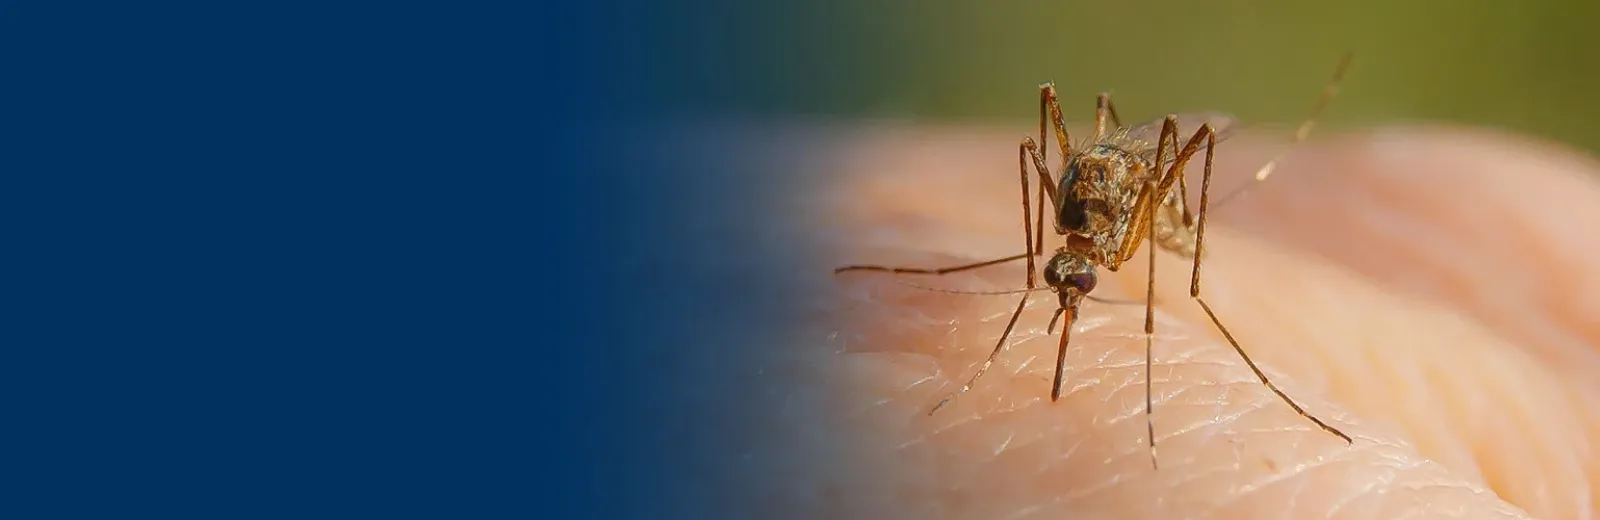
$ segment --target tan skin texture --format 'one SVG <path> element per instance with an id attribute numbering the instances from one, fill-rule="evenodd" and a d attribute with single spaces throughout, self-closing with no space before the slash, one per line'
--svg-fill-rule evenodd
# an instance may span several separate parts
<path id="1" fill-rule="evenodd" d="M 813 383 L 828 391 L 826 428 L 851 435 L 847 452 L 821 457 L 801 479 L 815 492 L 788 501 L 801 516 L 908 518 L 1592 518 L 1597 510 L 1595 437 L 1600 433 L 1600 216 L 1600 167 L 1568 150 L 1499 134 L 1445 129 L 1398 129 L 1315 138 L 1295 150 L 1271 179 L 1211 215 L 1202 293 L 1259 364 L 1310 411 L 1356 438 L 1353 447 L 1317 429 L 1261 386 L 1188 297 L 1189 263 L 1169 253 L 1159 257 L 1154 419 L 1162 468 L 1152 471 L 1145 449 L 1143 306 L 1087 302 L 1073 332 L 1063 400 L 1048 401 L 1056 341 L 1042 332 L 1056 299 L 1037 292 L 1019 323 L 1010 349 L 976 389 L 930 418 L 925 412 L 986 357 L 1018 296 L 951 295 L 911 289 L 875 273 L 839 276 L 825 314 L 833 332 L 826 352 L 808 357 Z M 838 180 L 815 199 L 809 221 L 830 232 L 836 261 L 944 266 L 1020 252 L 1023 246 L 1014 153 L 1023 130 L 877 128 L 828 137 Z M 1214 197 L 1238 187 L 1283 139 L 1248 133 L 1219 145 Z M 1023 285 L 1022 261 L 958 276 L 905 278 L 919 284 L 962 289 L 1013 289 Z M 1143 249 L 1116 274 L 1102 270 L 1096 297 L 1143 299 L 1147 253 Z M 1200 163 L 1191 168 L 1191 198 L 1198 197 Z M 1060 242 L 1047 234 L 1047 252 Z"/>

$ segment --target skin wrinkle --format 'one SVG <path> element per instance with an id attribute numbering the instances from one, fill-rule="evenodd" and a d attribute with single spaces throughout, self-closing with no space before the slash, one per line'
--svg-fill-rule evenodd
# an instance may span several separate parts
<path id="1" fill-rule="evenodd" d="M 1435 269 L 1425 271 L 1450 282 L 1434 287 L 1418 287 L 1409 279 L 1385 276 L 1382 267 L 1348 253 L 1346 260 L 1369 276 L 1430 295 L 1469 304 L 1479 318 L 1505 332 L 1513 339 L 1525 338 L 1555 360 L 1557 368 L 1589 373 L 1600 367 L 1591 345 L 1600 344 L 1600 328 L 1583 312 L 1584 306 L 1563 303 L 1561 295 L 1591 294 L 1600 289 L 1600 278 L 1589 268 L 1596 246 L 1575 236 L 1555 234 L 1573 227 L 1572 215 L 1594 205 L 1577 202 L 1600 198 L 1592 179 L 1593 160 L 1522 139 L 1484 133 L 1464 134 L 1446 152 L 1438 142 L 1425 140 L 1429 129 L 1394 131 L 1385 138 L 1336 142 L 1320 155 L 1367 158 L 1342 161 L 1340 174 L 1323 167 L 1286 176 L 1288 185 L 1317 183 L 1320 192 L 1342 201 L 1351 192 L 1374 186 L 1394 196 L 1379 203 L 1397 214 L 1427 215 L 1435 230 L 1432 236 L 1448 236 L 1461 241 L 1445 247 L 1484 252 L 1469 262 L 1427 260 Z M 1373 235 L 1374 229 L 1344 230 L 1316 216 L 1327 204 L 1300 196 L 1294 204 L 1278 204 L 1258 213 L 1279 215 L 1275 222 L 1248 217 L 1237 221 L 1274 224 L 1251 228 L 1282 240 L 1338 257 L 1342 244 L 1357 243 Z M 1480 233 L 1467 223 L 1490 216 L 1502 216 L 1493 233 Z M 1409 145 L 1414 149 L 1402 158 L 1386 158 L 1384 153 L 1362 153 Z M 1541 190 L 1526 190 L 1529 175 L 1518 170 L 1536 170 L 1539 181 L 1551 185 Z M 1296 227 L 1304 235 L 1319 236 L 1320 244 L 1295 239 L 1281 232 Z M 1562 279 L 1521 276 L 1531 272 L 1561 272 Z M 1522 294 L 1516 287 L 1542 281 L 1536 294 Z M 1450 197 L 1422 197 L 1417 194 L 1449 188 Z M 1354 173 L 1360 182 L 1326 182 L 1323 178 L 1348 178 Z M 1356 214 L 1384 209 L 1363 206 Z M 1508 167 L 1490 168 L 1482 164 L 1504 164 Z"/>
<path id="2" fill-rule="evenodd" d="M 1424 265 L 1458 265 L 1457 269 L 1470 272 L 1461 277 L 1476 280 L 1495 280 L 1499 283 L 1473 283 L 1462 288 L 1470 293 L 1469 298 L 1484 301 L 1495 301 L 1497 296 L 1521 294 L 1521 299 L 1528 299 L 1541 290 L 1532 280 L 1521 277 L 1504 278 L 1493 276 L 1512 269 L 1494 257 L 1479 257 L 1477 262 L 1457 262 L 1447 252 L 1470 250 L 1457 236 L 1434 233 L 1425 225 L 1394 209 L 1403 205 L 1418 206 L 1408 211 L 1439 212 L 1447 211 L 1433 200 L 1406 201 L 1404 190 L 1380 181 L 1375 189 L 1377 202 L 1368 205 L 1378 208 L 1358 213 L 1372 215 L 1358 221 L 1364 229 L 1360 231 L 1371 235 L 1389 228 L 1387 233 L 1398 252 L 1394 257 L 1419 259 Z M 1461 219 L 1462 225 L 1485 235 L 1494 236 L 1509 249 L 1533 253 L 1541 249 L 1538 242 L 1529 238 L 1513 221 L 1521 219 L 1517 214 L 1485 208 L 1481 211 L 1451 216 Z M 1518 314 L 1519 320 L 1543 320 L 1527 308 L 1502 308 L 1496 312 Z M 1449 283 L 1441 274 L 1424 271 L 1424 275 L 1434 278 L 1433 286 L 1443 286 Z"/>
<path id="3" fill-rule="evenodd" d="M 1386 489 L 1394 485 L 1398 474 L 1406 468 L 1399 466 L 1390 466 L 1388 471 L 1382 472 L 1374 478 L 1366 485 L 1361 487 L 1345 498 L 1334 502 L 1328 509 L 1327 517 L 1337 517 L 1341 511 L 1346 510 L 1352 504 L 1365 498 L 1370 498 L 1378 494 L 1379 490 Z"/>
<path id="4" fill-rule="evenodd" d="M 1120 453 L 1119 457 L 1112 459 L 1135 460 L 1143 459 L 1144 455 L 1141 445 L 1132 445 Z M 1113 371 L 1132 372 L 1138 371 L 1134 368 L 1142 365 L 1131 363 L 1131 357 L 1130 361 L 1122 363 L 1110 362 L 1111 368 L 1102 367 L 1100 371 L 1109 373 Z M 1125 416 L 1133 417 L 1142 415 L 1142 401 L 1134 404 L 1133 399 L 1122 399 L 1127 402 L 1128 413 Z M 1136 378 L 1125 378 L 1120 378 L 1121 388 L 1117 389 L 1125 391 L 1138 390 L 1143 389 L 1135 385 L 1138 381 Z M 1090 487 L 1093 489 L 1109 489 L 1115 486 L 1120 480 L 1113 479 Z M 1269 396 L 1258 396 L 1258 401 L 1263 401 L 1264 405 L 1252 407 L 1253 410 L 1264 410 L 1270 408 L 1265 405 L 1275 404 L 1275 400 L 1269 403 L 1264 402 L 1263 397 L 1274 399 Z M 1133 340 L 1130 338 L 1122 341 L 1136 344 L 1138 347 L 1142 348 L 1142 340 Z M 1230 366 L 1226 363 L 1213 362 L 1209 363 L 1214 366 Z M 1307 433 L 1314 433 L 1305 431 L 1304 427 L 1296 426 L 1294 429 L 1301 430 L 1302 434 Z M 1071 495 L 1079 500 L 1088 495 L 1077 494 L 1079 495 Z M 1085 331 L 1080 337 L 1088 338 L 1089 337 L 1094 337 Z M 1171 408 L 1158 406 L 1158 421 L 1161 410 Z M 1116 401 L 1110 396 L 1104 397 L 1109 401 Z M 1165 399 L 1162 404 L 1171 404 Z M 1049 406 L 1048 404 L 1040 403 L 1040 406 Z M 1068 500 L 1067 503 L 1071 504 L 1075 500 Z M 1128 335 L 1138 337 L 1135 333 Z M 1235 400 L 1235 406 L 1239 400 Z M 1261 390 L 1257 388 L 1258 393 Z"/>
<path id="5" fill-rule="evenodd" d="M 1564 226 L 1552 226 L 1544 214 L 1562 210 L 1567 220 L 1576 209 L 1562 200 L 1571 200 L 1570 192 L 1595 192 L 1591 182 L 1552 192 L 1559 196 L 1553 206 L 1545 197 L 1534 197 L 1542 203 L 1528 212 L 1525 203 L 1518 203 L 1518 191 L 1502 185 L 1509 178 L 1526 178 L 1503 172 L 1489 176 L 1471 176 L 1457 187 L 1466 191 L 1451 204 L 1450 200 L 1434 203 L 1440 210 L 1429 208 L 1418 213 L 1446 213 L 1435 217 L 1439 221 L 1464 221 L 1474 214 L 1510 214 L 1501 231 L 1478 235 L 1521 237 L 1525 245 L 1510 246 L 1509 251 L 1517 251 L 1516 259 L 1545 259 L 1558 267 L 1537 267 L 1545 272 L 1571 272 L 1560 280 L 1569 290 L 1553 290 L 1556 278 L 1522 277 L 1531 270 L 1508 261 L 1513 257 L 1491 254 L 1479 262 L 1454 262 L 1443 264 L 1441 272 L 1477 267 L 1467 274 L 1455 276 L 1464 280 L 1499 280 L 1495 283 L 1470 283 L 1469 301 L 1479 301 L 1488 306 L 1479 314 L 1488 314 L 1500 322 L 1525 323 L 1509 330 L 1511 338 L 1534 338 L 1533 346 L 1546 346 L 1546 359 L 1551 355 L 1564 362 L 1554 363 L 1556 369 L 1582 374 L 1594 373 L 1593 352 L 1572 332 L 1573 325 L 1586 326 L 1586 320 L 1572 317 L 1585 306 L 1563 302 L 1562 293 L 1570 300 L 1593 292 L 1589 290 L 1570 290 L 1571 286 L 1594 286 L 1592 271 L 1580 267 L 1588 254 L 1580 254 L 1567 237 L 1550 237 L 1550 231 Z M 1568 382 L 1562 400 L 1585 416 L 1592 416 L 1594 408 L 1592 389 Z M 1594 454 L 1586 454 L 1586 474 L 1594 474 Z M 1444 234 L 1457 240 L 1475 235 Z M 1594 499 L 1586 498 L 1588 510 L 1594 509 Z M 1403 200 L 1404 185 L 1395 190 Z M 1462 205 L 1458 200 L 1472 200 L 1472 206 Z M 1387 179 L 1386 174 L 1374 174 L 1374 178 Z M 1533 290 L 1517 290 L 1521 286 L 1533 286 Z M 1593 496 L 1586 487 L 1581 496 Z M 1436 165 L 1432 170 L 1451 171 Z M 1445 165 L 1455 167 L 1471 169 L 1466 165 Z M 1484 298 L 1479 294 L 1493 294 L 1494 298 Z M 1561 168 L 1546 168 L 1560 173 Z M 1507 206 L 1505 211 L 1493 205 Z M 1585 441 L 1583 453 L 1589 451 Z M 1577 167 L 1568 165 L 1567 171 Z"/>
<path id="6" fill-rule="evenodd" d="M 1456 432 L 1452 432 L 1453 424 L 1475 424 L 1465 417 L 1471 415 L 1471 410 L 1487 408 L 1474 397 L 1472 403 L 1461 402 L 1458 397 L 1453 405 L 1432 407 L 1442 411 L 1444 416 L 1416 423 L 1426 435 L 1415 436 L 1425 441 L 1448 438 Z M 1433 457 L 1454 469 L 1463 477 L 1475 483 L 1488 485 L 1472 448 L 1458 443 L 1429 442 L 1424 448 L 1433 453 L 1444 453 Z M 1423 386 L 1427 391 L 1429 401 L 1415 401 L 1409 406 L 1413 409 L 1427 409 L 1426 403 L 1451 403 L 1447 396 L 1477 396 L 1471 389 L 1462 386 L 1471 384 L 1459 378 L 1449 378 L 1449 374 L 1436 367 L 1432 367 L 1426 371 L 1430 375 L 1424 378 L 1405 376 L 1415 380 L 1426 379 L 1430 382 Z M 1466 431 L 1480 431 L 1482 424 L 1475 428 L 1467 428 Z"/>
<path id="7" fill-rule="evenodd" d="M 1479 451 L 1478 456 L 1487 460 L 1504 460 L 1511 464 L 1501 469 L 1519 474 L 1536 474 L 1557 475 L 1577 473 L 1574 468 L 1561 471 L 1546 471 L 1547 466 L 1527 462 L 1527 457 L 1504 454 L 1503 444 L 1496 440 L 1515 436 L 1503 433 L 1499 435 L 1481 436 L 1480 445 L 1491 451 Z M 1559 428 L 1561 420 L 1554 416 L 1541 417 L 1499 422 L 1495 425 L 1517 426 L 1528 431 L 1518 431 L 1518 435 L 1538 437 L 1552 431 L 1571 430 Z M 1530 404 L 1514 401 L 1515 397 L 1524 393 L 1516 388 L 1503 388 L 1498 391 L 1486 391 L 1480 385 L 1462 385 L 1466 392 L 1482 392 L 1488 395 L 1508 396 L 1493 406 L 1495 410 L 1506 410 L 1549 409 L 1541 403 Z M 1403 327 L 1418 317 L 1396 320 L 1392 317 L 1375 315 L 1364 319 L 1370 331 L 1380 331 L 1389 330 L 1397 325 Z M 1540 496 L 1541 491 L 1536 488 L 1527 488 L 1526 483 L 1535 480 L 1523 479 L 1500 484 L 1512 488 L 1523 488 L 1522 492 L 1512 495 L 1523 497 L 1527 504 L 1535 505 L 1547 503 Z M 1386 360 L 1381 359 L 1376 362 L 1378 367 L 1386 366 L 1401 370 L 1410 370 L 1403 367 L 1419 367 L 1430 363 L 1426 358 L 1418 358 L 1411 361 L 1398 362 L 1392 359 Z M 1544 460 L 1546 464 L 1558 460 L 1568 460 L 1571 455 L 1563 455 L 1559 452 L 1542 451 L 1539 460 Z M 1516 350 L 1504 347 L 1485 348 L 1487 353 L 1511 354 L 1511 359 L 1518 358 Z M 1385 378 L 1397 381 L 1418 381 L 1419 378 L 1402 372 Z M 1532 373 L 1538 370 L 1531 365 L 1531 359 L 1523 359 L 1510 365 L 1526 367 L 1520 370 Z M 1549 424 L 1552 418 L 1556 419 L 1555 428 L 1542 428 L 1530 426 L 1537 423 L 1541 426 Z M 1509 384 L 1510 380 L 1502 378 L 1489 379 L 1491 384 Z M 1419 419 L 1413 418 L 1412 422 L 1426 424 L 1426 420 L 1448 420 L 1442 416 L 1435 419 Z M 1419 417 L 1431 415 L 1437 416 L 1437 410 L 1432 407 L 1426 407 L 1427 412 Z M 1375 396 L 1382 400 L 1369 405 L 1376 407 L 1386 402 L 1387 396 Z M 1306 301 L 1299 304 L 1305 311 L 1315 308 Z M 1580 486 L 1587 486 L 1584 479 L 1568 479 Z M 1558 507 L 1548 504 L 1540 507 L 1554 507 L 1558 509 L 1581 508 L 1581 506 Z M 1544 445 L 1553 446 L 1564 446 L 1564 443 L 1557 442 Z M 1416 434 L 1426 431 L 1413 428 L 1411 433 Z M 1460 346 L 1446 348 L 1460 352 Z M 1480 373 L 1469 370 L 1462 370 L 1467 374 Z M 1583 495 L 1582 493 L 1573 491 L 1565 494 Z M 1289 314 L 1280 319 L 1294 319 Z M 1554 389 L 1545 391 L 1546 394 L 1554 394 Z M 1426 447 L 1433 443 L 1423 442 L 1421 446 Z M 1538 441 L 1530 438 L 1527 442 L 1533 443 Z M 1416 328 L 1415 324 L 1411 324 L 1409 328 Z M 1480 388 L 1470 388 L 1470 386 L 1480 386 Z M 1495 366 L 1487 363 L 1482 366 Z"/>
<path id="8" fill-rule="evenodd" d="M 1295 478 L 1299 475 L 1311 472 L 1323 466 L 1337 462 L 1331 459 L 1318 459 L 1312 464 L 1302 464 L 1287 472 L 1264 474 L 1261 480 L 1249 483 L 1234 489 L 1230 495 L 1224 500 L 1211 506 L 1216 510 L 1224 510 L 1233 504 L 1251 497 L 1264 489 L 1268 489 L 1280 483 L 1287 482 L 1300 485 L 1296 492 L 1289 495 L 1291 505 L 1295 500 L 1300 490 L 1304 487 L 1305 479 Z M 1287 510 L 1295 510 L 1292 506 Z"/>

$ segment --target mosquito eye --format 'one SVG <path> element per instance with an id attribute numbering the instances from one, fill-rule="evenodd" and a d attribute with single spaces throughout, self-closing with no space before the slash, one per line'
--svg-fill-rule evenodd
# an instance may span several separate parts
<path id="1" fill-rule="evenodd" d="M 1075 273 L 1068 278 L 1068 283 L 1080 291 L 1080 293 L 1089 293 L 1097 286 L 1097 277 L 1092 271 L 1088 272 Z"/>

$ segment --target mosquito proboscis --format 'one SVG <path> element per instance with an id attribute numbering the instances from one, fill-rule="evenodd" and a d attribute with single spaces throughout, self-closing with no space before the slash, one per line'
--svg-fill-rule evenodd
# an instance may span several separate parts
<path id="1" fill-rule="evenodd" d="M 1309 413 L 1275 384 L 1253 361 L 1200 293 L 1200 280 L 1215 147 L 1234 129 L 1231 118 L 1215 113 L 1169 115 L 1159 121 L 1124 128 L 1108 92 L 1098 95 L 1091 140 L 1073 148 L 1053 84 L 1039 85 L 1039 138 L 1024 137 L 1018 146 L 1025 252 L 991 260 L 940 268 L 852 265 L 838 267 L 834 272 L 873 271 L 901 275 L 943 275 L 1025 260 L 1027 271 L 1024 289 L 1000 291 L 956 291 L 908 284 L 918 288 L 961 294 L 1021 294 L 1018 303 L 992 352 L 963 386 L 947 395 L 929 411 L 931 415 L 970 390 L 1008 347 L 1008 340 L 1032 292 L 1054 291 L 1059 301 L 1045 332 L 1052 333 L 1057 320 L 1064 317 L 1050 399 L 1059 400 L 1064 385 L 1067 348 L 1080 306 L 1097 284 L 1097 267 L 1115 272 L 1137 252 L 1141 242 L 1150 242 L 1144 326 L 1145 350 L 1145 410 L 1151 467 L 1157 467 L 1150 374 L 1154 331 L 1155 253 L 1157 247 L 1192 259 L 1190 295 L 1260 381 L 1298 414 L 1349 444 L 1352 437 Z M 1346 52 L 1308 118 L 1299 127 L 1291 144 L 1257 171 L 1254 180 L 1259 183 L 1271 175 L 1290 148 L 1307 138 L 1324 108 L 1336 94 L 1352 57 Z M 1184 167 L 1203 148 L 1205 153 L 1198 213 L 1189 211 Z M 1043 265 L 1044 288 L 1037 284 L 1036 258 L 1044 258 L 1044 215 L 1048 201 L 1056 234 L 1065 241 Z M 1044 143 L 1052 127 L 1062 159 L 1059 179 L 1050 172 Z M 1197 123 L 1197 129 L 1180 148 L 1179 126 Z M 1040 182 L 1036 195 L 1030 188 L 1030 162 Z M 1224 196 L 1218 205 L 1244 192 L 1248 185 Z M 1037 213 L 1032 208 L 1035 194 L 1038 200 Z"/>

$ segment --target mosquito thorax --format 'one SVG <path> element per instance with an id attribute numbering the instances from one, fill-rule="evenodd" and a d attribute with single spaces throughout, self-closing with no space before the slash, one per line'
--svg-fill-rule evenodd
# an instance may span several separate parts
<path id="1" fill-rule="evenodd" d="M 1091 221 L 1091 214 L 1103 217 L 1113 211 L 1116 203 L 1103 198 L 1109 186 L 1118 186 L 1134 177 L 1129 170 L 1142 170 L 1145 165 L 1142 157 L 1112 144 L 1100 144 L 1074 155 L 1067 161 L 1057 188 L 1060 197 L 1056 212 L 1056 229 L 1059 234 L 1092 232 L 1095 227 Z"/>

